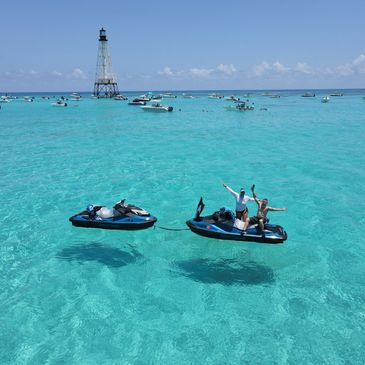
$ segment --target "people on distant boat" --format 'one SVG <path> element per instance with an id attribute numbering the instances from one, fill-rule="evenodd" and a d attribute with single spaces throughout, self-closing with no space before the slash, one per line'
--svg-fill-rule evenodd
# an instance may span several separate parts
<path id="1" fill-rule="evenodd" d="M 258 208 L 256 216 L 250 218 L 249 220 L 249 224 L 258 224 L 264 238 L 265 235 L 264 230 L 265 230 L 264 225 L 266 223 L 267 219 L 267 213 L 270 211 L 285 211 L 288 209 L 286 208 L 275 208 L 268 206 L 268 199 L 266 198 L 259 200 L 256 195 L 255 190 L 255 185 L 252 185 L 251 189 L 253 196 L 254 199 L 258 205 Z"/>
<path id="2" fill-rule="evenodd" d="M 244 224 L 243 229 L 244 233 L 246 231 L 249 223 L 249 218 L 247 204 L 250 201 L 254 201 L 254 198 L 251 197 L 247 195 L 245 195 L 245 191 L 244 187 L 241 188 L 240 193 L 236 192 L 224 183 L 223 182 L 223 186 L 234 196 L 236 203 L 236 218 L 241 220 Z"/>

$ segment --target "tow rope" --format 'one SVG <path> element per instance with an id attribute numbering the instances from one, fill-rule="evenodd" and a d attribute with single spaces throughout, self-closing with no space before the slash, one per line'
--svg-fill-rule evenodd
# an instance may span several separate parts
<path id="1" fill-rule="evenodd" d="M 156 227 L 161 229 L 163 230 L 174 231 L 180 231 L 191 230 L 188 228 L 174 228 L 164 227 L 156 225 L 154 225 L 154 230 Z"/>

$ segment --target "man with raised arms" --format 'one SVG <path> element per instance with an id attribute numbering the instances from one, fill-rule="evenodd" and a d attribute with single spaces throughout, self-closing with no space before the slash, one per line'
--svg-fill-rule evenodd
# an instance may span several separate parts
<path id="1" fill-rule="evenodd" d="M 263 236 L 265 236 L 264 229 L 265 231 L 264 224 L 266 223 L 268 210 L 269 211 L 285 211 L 288 209 L 286 208 L 274 208 L 267 205 L 268 203 L 268 199 L 266 198 L 259 200 L 256 195 L 255 190 L 255 185 L 252 185 L 251 190 L 253 194 L 254 199 L 258 205 L 258 210 L 256 216 L 250 218 L 249 221 L 250 224 L 259 224 L 259 226 L 261 230 Z"/>

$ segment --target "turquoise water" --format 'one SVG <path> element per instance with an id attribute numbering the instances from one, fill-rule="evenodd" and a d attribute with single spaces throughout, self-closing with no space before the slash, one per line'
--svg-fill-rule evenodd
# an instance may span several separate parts
<path id="1" fill-rule="evenodd" d="M 365 277 L 363 224 L 365 181 L 365 103 L 360 92 L 346 90 L 344 97 L 332 97 L 329 104 L 320 103 L 320 91 L 316 98 L 301 98 L 299 92 L 283 92 L 281 99 L 272 99 L 255 92 L 250 98 L 256 105 L 255 111 L 233 112 L 224 110 L 227 101 L 207 99 L 207 93 L 196 93 L 196 99 L 165 99 L 163 103 L 176 107 L 172 114 L 149 113 L 121 101 L 93 99 L 86 94 L 82 102 L 69 102 L 70 108 L 54 108 L 51 101 L 38 98 L 32 104 L 17 100 L 1 105 L 0 116 L 1 200 L 0 313 L 0 364 L 362 364 L 365 357 Z M 223 180 L 235 189 L 255 183 L 258 196 L 268 196 L 271 206 L 288 207 L 288 212 L 271 212 L 271 221 L 283 225 L 290 236 L 283 246 L 207 239 L 186 231 L 176 232 L 153 229 L 138 232 L 93 230 L 72 227 L 67 218 L 92 203 L 111 205 L 121 198 L 145 208 L 159 218 L 158 225 L 185 229 L 184 221 L 192 217 L 200 196 L 204 196 L 207 214 L 223 206 L 235 207 L 233 199 L 222 186 Z"/>

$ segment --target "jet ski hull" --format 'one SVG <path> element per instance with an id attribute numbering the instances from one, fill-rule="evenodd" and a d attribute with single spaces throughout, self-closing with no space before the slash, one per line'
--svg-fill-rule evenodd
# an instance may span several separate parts
<path id="1" fill-rule="evenodd" d="M 260 243 L 273 244 L 283 243 L 287 238 L 287 234 L 280 225 L 265 225 L 265 235 L 263 236 L 261 231 L 256 227 L 249 227 L 245 233 L 241 230 L 232 226 L 218 223 L 217 224 L 205 221 L 203 217 L 201 220 L 190 219 L 186 223 L 192 232 L 205 237 L 225 240 L 244 241 L 251 241 Z"/>
<path id="2" fill-rule="evenodd" d="M 149 228 L 153 226 L 157 220 L 157 218 L 153 216 L 148 216 L 128 215 L 116 217 L 108 218 L 91 218 L 86 212 L 82 212 L 72 216 L 69 220 L 73 226 L 87 228 L 111 229 L 114 230 L 140 230 Z"/>

